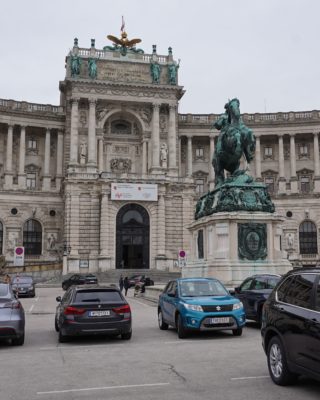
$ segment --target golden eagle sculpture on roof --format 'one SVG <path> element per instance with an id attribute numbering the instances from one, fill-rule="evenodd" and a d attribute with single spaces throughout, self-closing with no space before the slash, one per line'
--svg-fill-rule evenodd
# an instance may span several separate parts
<path id="1" fill-rule="evenodd" d="M 112 46 L 106 46 L 105 45 L 104 50 L 118 51 L 124 56 L 127 54 L 128 50 L 129 50 L 135 53 L 143 53 L 145 52 L 141 49 L 136 49 L 135 46 L 136 44 L 141 42 L 141 39 L 137 38 L 129 40 L 126 32 L 122 30 L 121 34 L 121 38 L 120 39 L 112 35 L 108 35 L 107 38 L 113 42 L 115 44 Z"/>

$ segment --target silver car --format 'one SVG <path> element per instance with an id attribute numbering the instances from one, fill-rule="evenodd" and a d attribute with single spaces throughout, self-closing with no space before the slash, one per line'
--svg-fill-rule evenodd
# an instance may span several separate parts
<path id="1" fill-rule="evenodd" d="M 25 315 L 24 310 L 22 305 L 15 295 L 10 284 L 0 283 L 0 339 L 11 339 L 13 345 L 20 345 L 20 346 L 24 344 L 25 328 Z"/>

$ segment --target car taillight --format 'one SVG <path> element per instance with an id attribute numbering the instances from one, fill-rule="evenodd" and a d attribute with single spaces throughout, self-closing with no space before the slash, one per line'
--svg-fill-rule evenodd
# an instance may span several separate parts
<path id="1" fill-rule="evenodd" d="M 116 307 L 112 309 L 112 311 L 119 315 L 121 315 L 125 318 L 129 318 L 131 313 L 131 310 L 129 305 L 123 305 L 125 306 Z"/>
<path id="2" fill-rule="evenodd" d="M 84 314 L 86 310 L 82 308 L 78 308 L 70 306 L 69 306 L 64 309 L 64 315 L 80 315 Z"/>
<path id="3" fill-rule="evenodd" d="M 22 306 L 20 302 L 9 302 L 4 304 L 4 308 L 18 309 L 22 308 Z"/>

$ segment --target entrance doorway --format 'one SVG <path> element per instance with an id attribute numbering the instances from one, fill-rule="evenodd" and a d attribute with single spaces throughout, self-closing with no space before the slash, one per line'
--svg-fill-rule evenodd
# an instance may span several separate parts
<path id="1" fill-rule="evenodd" d="M 116 269 L 149 269 L 149 216 L 145 208 L 137 204 L 127 204 L 119 210 L 116 220 Z"/>

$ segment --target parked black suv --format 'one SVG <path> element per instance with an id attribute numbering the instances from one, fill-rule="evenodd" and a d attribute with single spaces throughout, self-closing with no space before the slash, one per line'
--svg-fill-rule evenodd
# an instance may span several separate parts
<path id="1" fill-rule="evenodd" d="M 97 284 L 98 282 L 97 278 L 95 275 L 91 274 L 83 274 L 85 275 L 79 274 L 75 274 L 65 279 L 62 283 L 62 288 L 63 290 L 67 290 L 70 286 L 76 285 L 91 284 Z"/>
<path id="2" fill-rule="evenodd" d="M 121 335 L 121 339 L 126 340 L 130 340 L 132 333 L 132 322 L 130 306 L 118 288 L 110 286 L 87 285 L 85 286 L 73 286 L 68 289 L 62 298 L 60 296 L 56 298 L 59 304 L 56 309 L 55 322 L 55 329 L 59 334 L 59 342 L 66 342 L 72 337 L 76 336 L 91 335 Z"/>
<path id="3" fill-rule="evenodd" d="M 263 308 L 261 333 L 265 352 L 266 352 L 270 376 L 275 383 L 282 386 L 294 383 L 300 374 L 320 380 L 320 268 L 303 268 L 292 270 L 283 277 L 270 295 Z"/>

